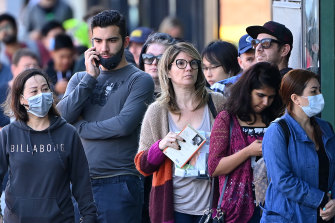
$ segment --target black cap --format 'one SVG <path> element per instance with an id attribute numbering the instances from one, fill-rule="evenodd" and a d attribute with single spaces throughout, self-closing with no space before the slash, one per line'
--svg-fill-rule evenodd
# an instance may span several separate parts
<path id="1" fill-rule="evenodd" d="M 262 26 L 250 26 L 246 28 L 247 33 L 253 38 L 256 39 L 259 33 L 265 33 L 271 35 L 275 37 L 280 41 L 284 43 L 289 44 L 292 49 L 293 41 L 293 37 L 292 33 L 285 25 L 272 21 L 268 21 Z"/>

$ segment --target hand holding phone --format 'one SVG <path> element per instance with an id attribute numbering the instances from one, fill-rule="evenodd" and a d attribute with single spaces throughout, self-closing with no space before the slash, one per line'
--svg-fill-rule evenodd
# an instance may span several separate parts
<path id="1" fill-rule="evenodd" d="M 99 68 L 99 66 L 100 62 L 96 59 L 95 58 L 93 59 L 96 67 Z"/>
<path id="2" fill-rule="evenodd" d="M 94 46 L 85 51 L 85 62 L 86 72 L 91 76 L 95 78 L 99 77 L 100 71 L 99 67 L 100 63 L 99 59 L 98 54 Z M 92 46 L 93 44 L 93 39 L 92 41 Z"/>
<path id="3" fill-rule="evenodd" d="M 95 58 L 93 59 L 96 67 L 99 68 L 99 66 L 100 62 Z M 92 44 L 92 47 L 94 47 L 94 39 L 92 39 L 92 43 L 91 41 Z"/>

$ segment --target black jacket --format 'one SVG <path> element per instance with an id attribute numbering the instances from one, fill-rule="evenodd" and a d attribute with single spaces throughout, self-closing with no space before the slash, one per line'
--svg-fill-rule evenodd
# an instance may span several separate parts
<path id="1" fill-rule="evenodd" d="M 10 124 L 3 128 L 0 134 L 0 185 L 5 174 L 8 169 L 9 177 L 9 181 L 6 188 L 6 207 L 4 217 L 6 222 L 15 223 L 29 223 L 33 222 L 46 223 L 67 223 L 74 222 L 74 214 L 71 196 L 70 183 L 72 183 L 72 192 L 78 203 L 81 214 L 84 218 L 84 222 L 95 222 L 96 214 L 96 209 L 93 198 L 89 175 L 88 164 L 80 139 L 74 128 L 63 119 L 59 117 L 52 117 L 50 127 L 42 131 L 36 131 L 32 129 L 23 122 L 17 121 Z"/>

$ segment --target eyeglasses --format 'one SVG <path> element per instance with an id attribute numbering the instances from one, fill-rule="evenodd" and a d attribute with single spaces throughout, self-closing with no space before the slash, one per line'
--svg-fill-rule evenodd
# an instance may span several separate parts
<path id="1" fill-rule="evenodd" d="M 189 62 L 183 59 L 177 59 L 175 63 L 176 63 L 176 66 L 180 69 L 185 69 L 187 66 L 187 64 L 190 64 L 190 67 L 195 70 L 196 69 L 200 68 L 199 67 L 200 61 L 195 59 L 194 59 L 190 61 Z"/>
<path id="2" fill-rule="evenodd" d="M 151 54 L 142 54 L 143 63 L 149 65 L 151 65 L 156 58 L 156 63 L 158 63 L 162 56 L 162 54 L 155 56 Z"/>
<path id="3" fill-rule="evenodd" d="M 36 68 L 37 70 L 39 67 L 39 65 L 35 64 L 26 64 L 28 65 L 24 65 L 24 70 Z"/>
<path id="4" fill-rule="evenodd" d="M 222 66 L 223 65 L 214 65 L 216 66 L 208 67 L 203 66 L 202 70 L 204 71 L 202 72 L 212 71 L 212 70 Z"/>
<path id="5" fill-rule="evenodd" d="M 262 48 L 267 49 L 271 47 L 272 42 L 274 42 L 279 44 L 283 43 L 279 41 L 274 39 L 269 38 L 265 38 L 261 40 L 255 39 L 252 40 L 251 43 L 253 49 L 257 49 L 255 48 L 259 45 L 257 44 L 261 44 Z"/>

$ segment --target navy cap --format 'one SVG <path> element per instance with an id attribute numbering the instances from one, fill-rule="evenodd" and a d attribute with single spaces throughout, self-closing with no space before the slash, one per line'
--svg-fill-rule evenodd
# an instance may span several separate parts
<path id="1" fill-rule="evenodd" d="M 280 41 L 284 43 L 289 44 L 292 49 L 293 41 L 293 37 L 292 33 L 285 25 L 272 21 L 268 21 L 262 26 L 250 26 L 246 28 L 247 33 L 253 38 L 257 38 L 258 34 L 263 33 L 265 33 L 271 35 L 275 37 Z"/>
<path id="2" fill-rule="evenodd" d="M 130 37 L 130 42 L 142 43 L 146 43 L 145 42 L 150 34 L 154 31 L 153 30 L 147 27 L 139 27 L 137 28 L 131 32 Z"/>
<path id="3" fill-rule="evenodd" d="M 247 34 L 246 34 L 242 36 L 239 41 L 238 48 L 238 55 L 240 55 L 246 52 L 251 49 L 252 49 L 252 45 L 251 42 L 253 38 Z"/>

